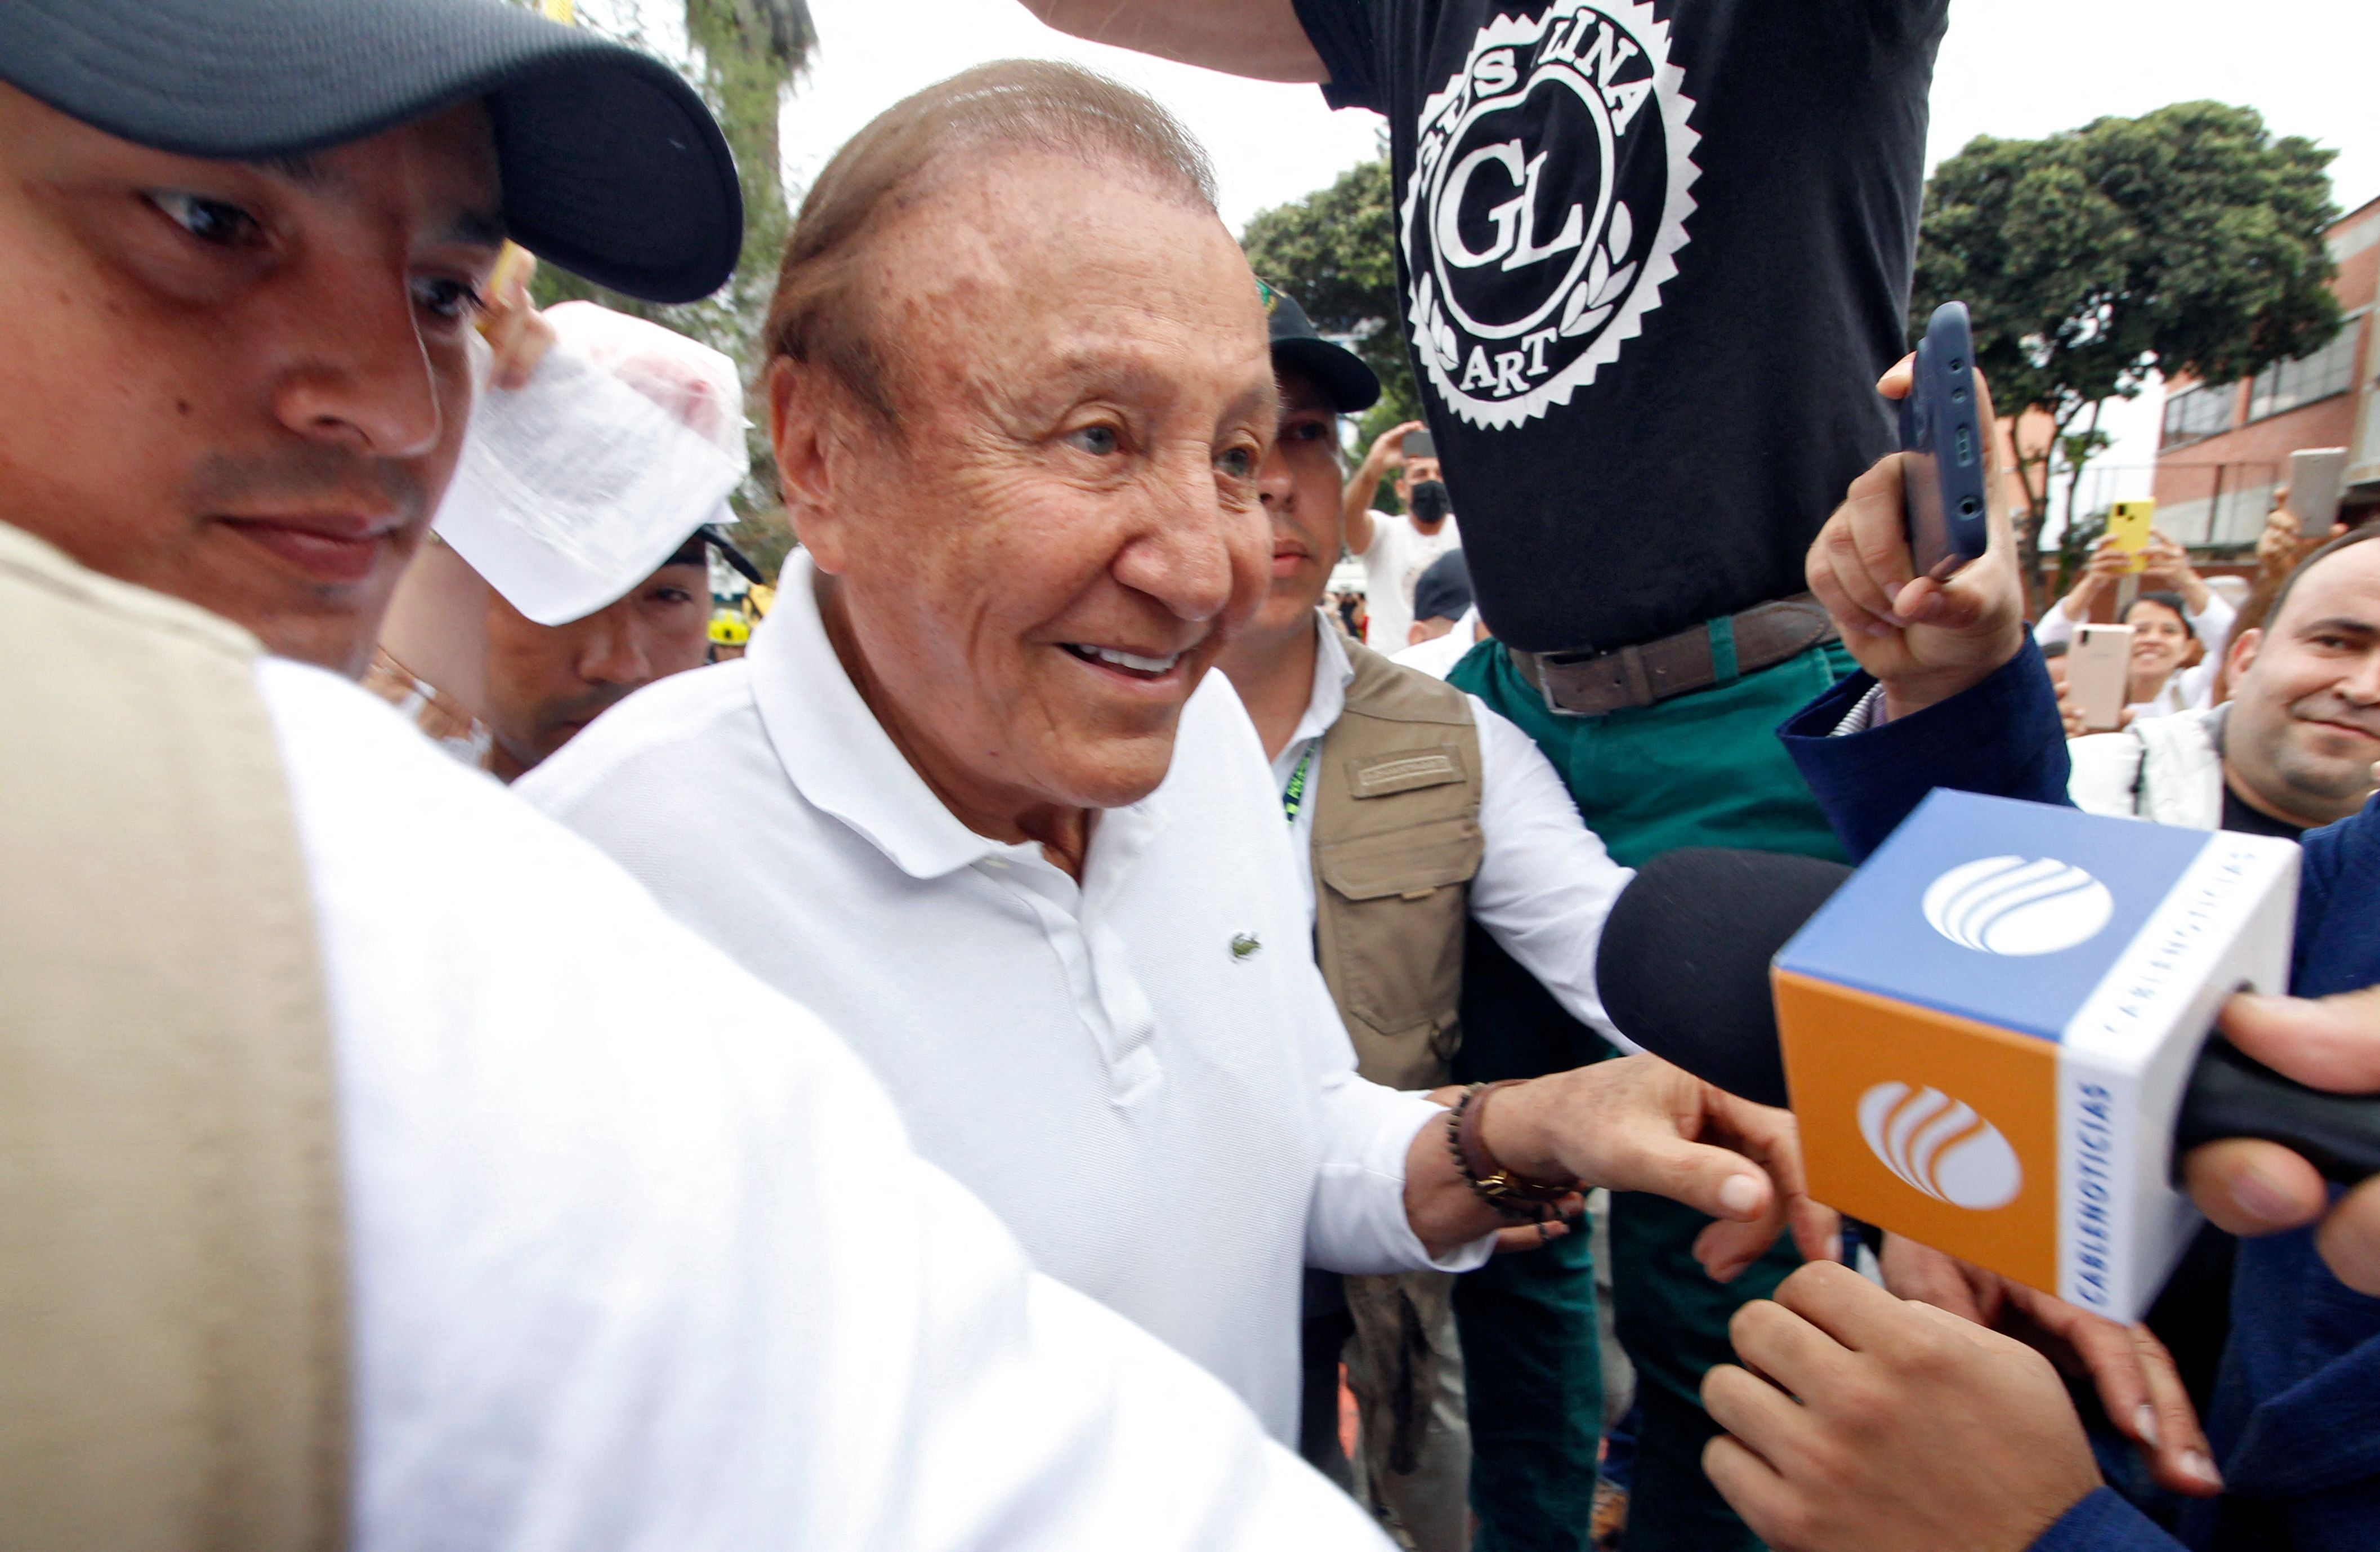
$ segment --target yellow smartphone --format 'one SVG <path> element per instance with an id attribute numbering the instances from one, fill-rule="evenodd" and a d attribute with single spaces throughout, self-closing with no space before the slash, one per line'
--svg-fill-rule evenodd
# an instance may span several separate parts
<path id="1" fill-rule="evenodd" d="M 2117 547 L 2132 557 L 2129 570 L 2135 575 L 2145 569 L 2144 552 L 2150 539 L 2156 503 L 2153 499 L 2116 502 L 2111 505 L 2106 532 L 2115 540 Z"/>

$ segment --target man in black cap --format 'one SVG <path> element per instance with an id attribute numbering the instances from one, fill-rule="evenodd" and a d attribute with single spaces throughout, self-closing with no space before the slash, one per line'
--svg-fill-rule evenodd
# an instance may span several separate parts
<path id="1" fill-rule="evenodd" d="M 452 473 L 472 398 L 467 336 L 504 236 L 589 278 L 654 301 L 693 300 L 724 282 L 739 252 L 742 208 L 731 154 L 699 97 L 667 67 L 630 49 L 489 0 L 411 0 L 364 6 L 278 0 L 16 0 L 0 10 L 0 270 L 9 294 L 0 328 L 0 515 L 97 570 L 188 599 L 252 629 L 277 653 L 360 673 L 391 594 Z"/>

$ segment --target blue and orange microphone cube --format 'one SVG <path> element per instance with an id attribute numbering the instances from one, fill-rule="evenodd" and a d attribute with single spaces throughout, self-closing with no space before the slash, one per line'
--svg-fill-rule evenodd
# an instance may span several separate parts
<path id="1" fill-rule="evenodd" d="M 2171 827 L 1944 790 L 1934 793 L 1778 954 L 1771 972 L 1787 1078 L 1815 1197 L 1841 1210 L 2119 1321 L 2137 1318 L 2155 1296 L 2199 1222 L 2174 1183 L 2173 1130 L 2185 1084 L 2224 998 L 2236 989 L 2287 989 L 2300 854 L 2292 842 Z"/>

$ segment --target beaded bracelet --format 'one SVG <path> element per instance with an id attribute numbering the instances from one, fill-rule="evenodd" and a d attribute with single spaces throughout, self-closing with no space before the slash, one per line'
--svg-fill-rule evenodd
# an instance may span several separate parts
<path id="1" fill-rule="evenodd" d="M 1448 1116 L 1448 1144 L 1457 1170 L 1475 1194 L 1500 1214 L 1516 1221 L 1545 1221 L 1550 1206 L 1583 1189 L 1576 1179 L 1560 1182 L 1534 1181 L 1514 1174 L 1497 1161 L 1483 1139 L 1484 1119 L 1488 1098 L 1496 1090 L 1525 1080 L 1508 1079 L 1490 1084 L 1470 1084 Z"/>

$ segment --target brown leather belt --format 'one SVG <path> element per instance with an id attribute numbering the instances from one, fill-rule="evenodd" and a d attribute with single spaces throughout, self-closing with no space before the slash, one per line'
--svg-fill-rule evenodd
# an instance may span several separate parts
<path id="1" fill-rule="evenodd" d="M 1651 641 L 1599 653 L 1536 653 L 1506 649 L 1519 673 L 1543 696 L 1548 709 L 1560 714 L 1597 717 L 1620 709 L 1650 706 L 1783 661 L 1839 635 L 1821 603 L 1807 593 L 1764 604 Z"/>

